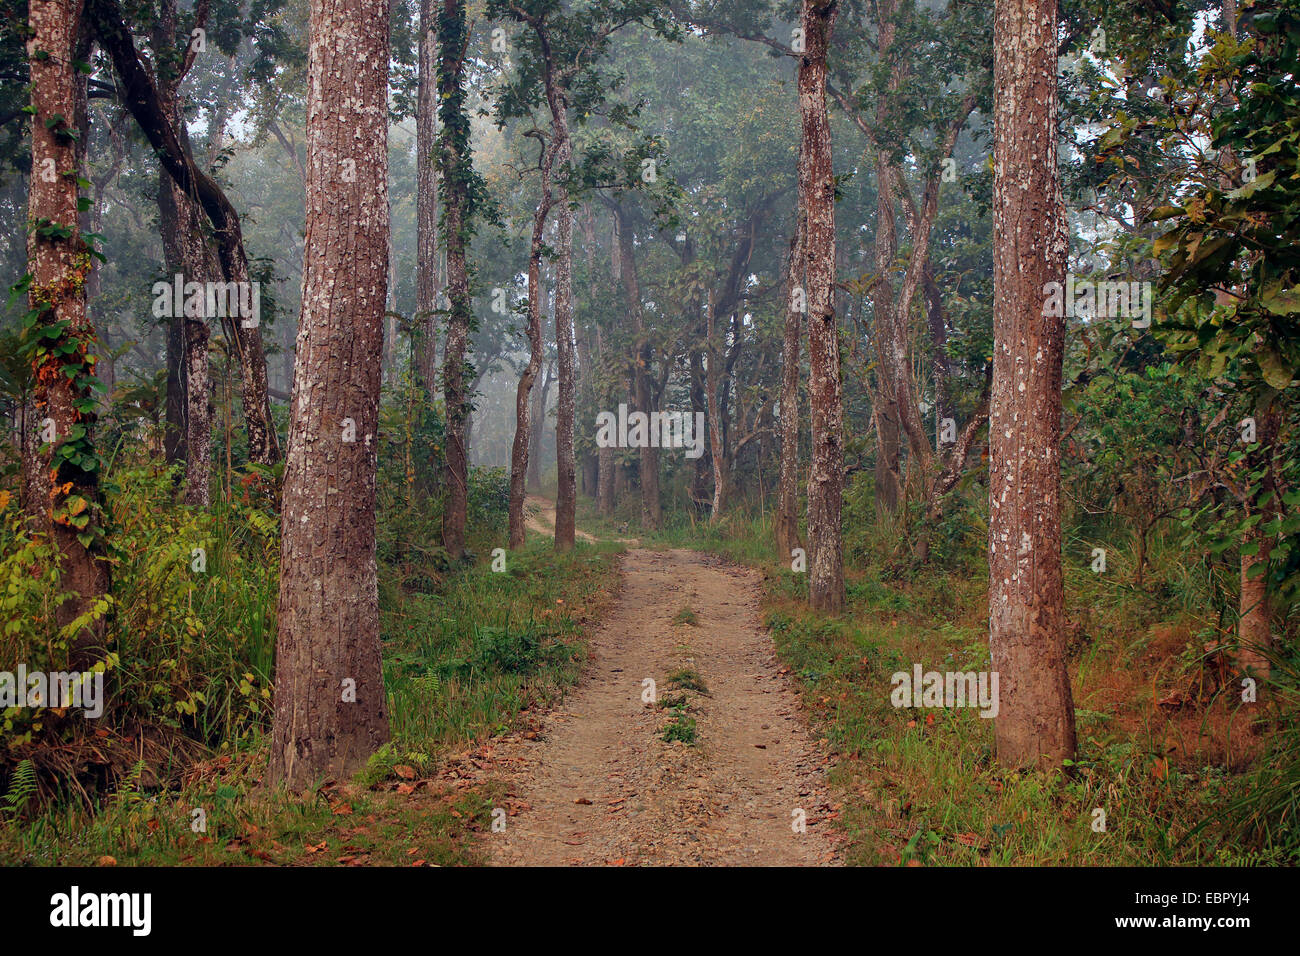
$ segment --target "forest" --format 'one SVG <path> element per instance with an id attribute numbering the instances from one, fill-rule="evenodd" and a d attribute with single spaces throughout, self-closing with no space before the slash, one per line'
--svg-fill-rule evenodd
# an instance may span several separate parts
<path id="1" fill-rule="evenodd" d="M 1300 844 L 1300 0 L 0 0 L 0 416 L 0 862 L 7 867 L 861 866 L 1094 867 L 1296 866 Z"/>

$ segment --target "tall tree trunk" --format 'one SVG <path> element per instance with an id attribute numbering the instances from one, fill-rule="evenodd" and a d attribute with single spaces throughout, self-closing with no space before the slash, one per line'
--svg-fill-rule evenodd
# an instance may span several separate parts
<path id="1" fill-rule="evenodd" d="M 416 187 L 416 294 L 415 339 L 413 349 L 413 367 L 415 383 L 426 392 L 427 400 L 432 401 L 436 376 L 436 310 L 439 291 L 437 261 L 437 225 L 438 205 L 436 163 L 437 28 L 434 17 L 434 0 L 420 0 L 418 81 L 416 122 L 417 156 Z"/>
<path id="2" fill-rule="evenodd" d="M 995 0 L 994 325 L 994 360 L 990 418 L 990 642 L 993 669 L 1001 679 L 996 734 L 998 760 L 1009 766 L 1058 766 L 1076 751 L 1074 712 L 1065 651 L 1059 492 L 1059 458 L 1064 316 L 1043 316 L 1048 284 L 1064 282 L 1068 242 L 1057 165 L 1057 89 L 1056 82 L 1057 6 L 1055 0 Z"/>
<path id="3" fill-rule="evenodd" d="M 185 503 L 197 507 L 206 507 L 210 504 L 211 432 L 210 376 L 208 366 L 209 329 L 203 317 L 182 315 L 171 318 L 168 328 L 168 354 L 167 439 L 174 446 L 177 460 L 185 461 Z M 168 275 L 181 274 L 184 282 L 208 282 L 218 273 L 205 240 L 200 209 L 171 179 L 165 175 L 159 185 L 159 213 L 160 229 Z M 171 388 L 173 373 L 180 386 L 176 395 L 177 437 L 173 439 L 171 432 L 173 398 Z M 171 367 L 173 347 L 177 366 L 175 373 Z"/>
<path id="4" fill-rule="evenodd" d="M 821 5 L 815 0 L 802 0 L 802 20 L 807 48 L 799 63 L 798 86 L 802 125 L 799 161 L 800 194 L 806 197 L 806 226 L 803 270 L 807 278 L 810 370 L 809 391 L 812 446 L 808 484 L 807 523 L 810 551 L 809 597 L 812 608 L 830 612 L 838 611 L 845 601 L 841 527 L 844 458 L 838 328 L 833 303 L 835 253 L 834 190 L 829 121 L 826 108 L 826 57 L 838 5 L 836 0 Z"/>
<path id="5" fill-rule="evenodd" d="M 473 173 L 469 142 L 469 125 L 463 81 L 468 38 L 464 0 L 444 0 L 438 27 L 438 90 L 441 125 L 438 141 L 438 172 L 443 188 L 444 247 L 446 251 L 448 310 L 443 369 L 444 402 L 446 414 L 445 496 L 442 529 L 443 547 L 453 559 L 459 560 L 465 551 L 468 499 L 468 449 L 466 443 L 466 425 L 470 410 L 466 384 L 466 358 L 472 314 L 467 256 L 472 213 L 470 188 Z"/>
<path id="6" fill-rule="evenodd" d="M 165 461 L 170 465 L 185 461 L 187 456 L 186 441 L 186 367 L 184 341 L 184 314 L 168 317 L 165 332 L 165 344 L 164 361 L 166 372 L 163 418 L 164 425 L 163 444 Z M 170 194 L 172 181 L 165 171 L 160 174 L 158 187 L 159 231 L 163 239 L 164 257 L 169 276 L 174 275 L 179 266 L 167 260 L 168 234 L 176 231 L 173 200 Z"/>
<path id="7" fill-rule="evenodd" d="M 804 229 L 803 209 L 805 202 L 801 200 L 791 249 L 782 358 L 782 387 L 780 401 L 780 428 L 781 442 L 778 499 L 775 520 L 776 545 L 781 560 L 788 560 L 792 550 L 799 546 L 797 498 L 799 421 L 798 396 L 803 311 L 806 307 L 806 290 L 802 273 L 802 237 Z"/>
<path id="8" fill-rule="evenodd" d="M 622 205 L 615 207 L 619 269 L 627 300 L 627 305 L 635 334 L 633 382 L 636 408 L 650 417 L 656 410 L 650 374 L 650 364 L 653 356 L 644 325 L 644 317 L 633 240 L 633 230 Z M 662 522 L 659 474 L 659 449 L 651 446 L 648 441 L 639 451 L 641 494 L 641 521 L 643 529 L 648 531 L 659 530 Z"/>
<path id="9" fill-rule="evenodd" d="M 607 517 L 613 514 L 615 503 L 614 497 L 615 475 L 615 449 L 611 447 L 601 447 L 597 451 L 598 469 L 598 505 L 600 514 Z"/>
<path id="10" fill-rule="evenodd" d="M 557 347 L 558 391 L 556 434 L 557 486 L 554 544 L 556 550 L 570 550 L 574 547 L 576 530 L 576 489 L 575 428 L 576 372 L 574 358 L 574 327 L 572 281 L 572 247 L 573 213 L 569 206 L 567 192 L 561 190 L 558 200 L 557 261 L 555 303 L 555 323 Z M 568 167 L 567 149 L 560 158 L 561 168 Z M 562 111 L 555 124 L 566 123 Z M 563 136 L 568 143 L 567 127 Z"/>
<path id="11" fill-rule="evenodd" d="M 702 517 L 711 506 L 710 485 L 712 474 L 712 461 L 711 442 L 705 442 L 703 454 L 692 461 L 691 502 L 696 514 Z M 690 359 L 691 377 L 690 387 L 692 420 L 698 422 L 700 413 L 708 417 L 710 411 L 707 398 L 707 374 L 705 370 L 704 350 L 697 348 L 691 351 Z"/>
<path id="12" fill-rule="evenodd" d="M 580 416 L 584 421 L 593 421 L 595 412 L 594 354 L 594 329 L 588 324 L 576 338 L 577 357 L 579 369 L 578 380 L 579 411 L 575 413 L 575 424 Z M 586 446 L 580 460 L 581 486 L 582 493 L 593 500 L 597 497 L 598 479 L 598 460 L 595 445 Z M 589 269 L 588 276 L 593 275 Z"/>
<path id="13" fill-rule="evenodd" d="M 375 495 L 384 310 L 388 274 L 387 127 L 389 0 L 311 0 L 307 114 L 307 175 L 302 307 L 298 337 L 289 449 L 284 478 L 280 588 L 271 779 L 300 791 L 326 776 L 342 777 L 358 769 L 389 737 L 386 694 L 382 675 L 376 568 Z"/>
<path id="14" fill-rule="evenodd" d="M 95 332 L 87 311 L 83 284 L 91 269 L 92 254 L 78 227 L 78 138 L 88 132 L 74 126 L 79 113 L 76 62 L 83 17 L 81 0 L 30 0 L 28 7 L 32 162 L 28 200 L 28 239 L 29 305 L 41 330 L 67 323 L 56 337 L 40 339 L 31 358 L 35 380 L 34 417 L 39 436 L 32 447 L 36 466 L 28 469 L 35 481 L 27 503 L 34 522 L 48 532 L 61 560 L 59 589 L 75 595 L 57 608 L 56 621 L 65 628 L 92 609 L 109 585 L 108 565 L 102 558 L 99 534 L 99 459 L 93 441 L 95 421 Z M 69 665 L 78 670 L 89 668 L 103 653 L 102 626 L 80 627 L 70 642 Z M 70 380 L 64 369 L 75 365 L 76 377 Z"/>
<path id="15" fill-rule="evenodd" d="M 549 362 L 541 372 L 541 381 L 532 389 L 529 437 L 529 453 L 526 483 L 526 488 L 534 492 L 541 493 L 541 483 L 542 448 L 545 430 L 544 426 L 550 388 L 554 379 L 554 362 Z"/>
<path id="16" fill-rule="evenodd" d="M 211 406 L 208 358 L 209 331 L 204 316 L 173 315 L 167 329 L 167 384 L 165 448 L 168 462 L 185 461 L 185 503 L 204 509 L 210 504 L 211 438 Z M 180 273 L 184 282 L 207 282 L 217 280 L 221 273 L 205 238 L 202 209 L 165 169 L 161 169 L 158 190 L 159 225 L 168 278 Z M 155 51 L 168 51 L 168 56 L 159 56 L 158 95 L 172 109 L 171 120 L 183 150 L 192 157 L 192 149 L 180 102 L 179 87 L 188 60 L 174 49 L 177 26 L 176 5 L 170 0 L 160 5 L 160 18 L 154 34 Z"/>
<path id="17" fill-rule="evenodd" d="M 896 231 L 889 166 L 881 158 L 877 163 L 878 192 L 875 249 L 877 280 L 872 290 L 873 313 L 875 318 L 874 343 L 877 360 L 878 387 L 874 396 L 877 443 L 877 452 L 874 475 L 877 503 L 887 514 L 897 512 L 901 501 L 900 417 L 893 374 L 894 365 L 890 353 L 894 339 L 893 326 L 895 314 L 893 292 L 889 277 L 896 253 Z"/>
<path id="18" fill-rule="evenodd" d="M 193 507 L 206 508 L 210 505 L 212 404 L 209 353 L 209 329 L 204 321 L 187 319 L 184 323 L 184 359 L 186 371 L 186 460 L 186 478 L 185 503 Z"/>
<path id="19" fill-rule="evenodd" d="M 597 462 L 597 498 L 599 513 L 606 517 L 612 516 L 614 510 L 615 460 L 615 449 L 611 447 L 598 447 L 596 454 Z M 605 355 L 605 348 L 599 324 L 593 324 L 596 354 L 602 359 Z M 601 400 L 608 404 L 611 396 L 610 386 L 606 385 L 601 388 Z"/>
<path id="20" fill-rule="evenodd" d="M 709 423 L 708 434 L 712 463 L 713 485 L 710 522 L 717 521 L 726 507 L 728 492 L 728 482 L 727 457 L 723 442 L 722 416 L 719 408 L 718 393 L 721 387 L 721 364 L 715 340 L 716 324 L 716 314 L 714 305 L 711 300 L 708 305 L 706 336 L 708 344 L 706 374 L 706 403 Z"/>
<path id="21" fill-rule="evenodd" d="M 530 402 L 533 385 L 541 368 L 543 347 L 541 315 L 542 311 L 541 268 L 545 224 L 552 202 L 551 171 L 553 167 L 554 151 L 550 146 L 544 150 L 541 169 L 542 197 L 535 212 L 528 265 L 528 312 L 526 332 L 529 344 L 529 360 L 520 378 L 516 393 L 516 427 L 512 449 L 509 512 L 509 543 L 512 550 L 524 546 L 526 532 L 523 509 L 526 492 L 526 478 L 528 470 L 531 432 Z"/>
<path id="22" fill-rule="evenodd" d="M 1264 529 L 1276 515 L 1277 502 L 1276 449 L 1281 423 L 1281 409 L 1276 399 L 1268 408 L 1256 410 L 1259 449 L 1247 455 L 1247 468 L 1251 473 L 1262 472 L 1259 497 L 1268 499 L 1262 506 L 1252 502 L 1247 505 L 1247 512 L 1262 511 L 1260 519 L 1247 534 L 1245 543 L 1255 545 L 1254 554 L 1242 554 L 1240 560 L 1240 584 L 1237 662 L 1241 669 L 1259 679 L 1267 679 L 1271 672 L 1270 652 L 1273 646 L 1272 625 L 1272 603 L 1266 573 L 1275 538 Z"/>
<path id="23" fill-rule="evenodd" d="M 950 374 L 949 361 L 946 349 L 946 326 L 944 318 L 942 294 L 934 278 L 932 267 L 926 262 L 923 279 L 927 311 L 928 328 L 930 335 L 937 432 L 941 433 L 943 420 L 953 416 L 948 382 Z M 937 433 L 936 448 L 939 444 L 939 438 Z"/>
<path id="24" fill-rule="evenodd" d="M 597 342 L 597 327 L 594 320 L 585 324 L 576 338 L 576 357 L 578 362 L 577 409 L 575 422 L 580 418 L 586 421 L 594 421 L 596 397 L 595 369 L 593 362 L 598 351 Z M 586 250 L 586 283 L 595 283 L 595 254 L 597 250 L 597 240 L 595 230 L 595 216 L 591 204 L 584 204 L 580 219 Z M 597 495 L 599 469 L 596 447 L 585 443 L 579 464 L 582 494 L 594 499 Z"/>
<path id="25" fill-rule="evenodd" d="M 165 331 L 164 456 L 167 464 L 186 461 L 186 371 L 184 314 L 170 316 Z M 183 260 L 187 245 L 182 239 L 182 230 L 189 226 L 189 210 L 184 208 L 185 196 L 177 189 L 170 174 L 160 165 L 157 201 L 160 235 L 168 281 L 177 273 L 184 273 L 187 280 L 206 281 L 210 277 L 192 268 Z M 172 109 L 173 123 L 181 114 L 177 94 L 183 62 L 174 47 L 177 27 L 176 7 L 172 0 L 161 0 L 151 38 L 156 60 L 156 74 L 159 96 Z M 184 127 L 177 125 L 178 135 Z"/>
<path id="26" fill-rule="evenodd" d="M 894 340 L 893 324 L 895 316 L 893 290 L 891 277 L 897 252 L 897 235 L 891 167 L 886 153 L 878 147 L 876 157 L 877 187 L 877 213 L 875 231 L 874 256 L 877 278 L 871 290 L 875 323 L 873 340 L 876 354 L 878 387 L 873 397 L 877 444 L 874 478 L 877 506 L 890 515 L 897 511 L 901 502 L 900 417 L 893 374 L 894 363 L 890 354 Z M 891 64 L 888 94 L 878 100 L 875 119 L 877 128 L 885 128 L 889 119 L 889 111 L 900 75 L 891 62 L 893 42 L 896 30 L 893 0 L 883 0 L 878 5 L 878 53 L 882 61 Z"/>

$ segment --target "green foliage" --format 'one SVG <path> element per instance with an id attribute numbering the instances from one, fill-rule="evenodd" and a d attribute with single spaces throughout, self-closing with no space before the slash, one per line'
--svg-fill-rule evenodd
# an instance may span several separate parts
<path id="1" fill-rule="evenodd" d="M 674 706 L 671 720 L 664 727 L 662 733 L 662 739 L 666 742 L 678 741 L 692 747 L 697 741 L 697 727 L 695 719 L 686 713 L 686 705 L 682 703 Z"/>
<path id="2" fill-rule="evenodd" d="M 1258 862 L 1289 865 L 1300 863 L 1300 723 L 1295 718 L 1300 712 L 1300 659 L 1286 654 L 1268 654 L 1271 666 L 1269 678 L 1258 689 L 1276 705 L 1279 718 L 1273 724 L 1268 748 L 1248 775 L 1240 796 L 1225 807 L 1222 816 L 1207 822 L 1204 826 L 1212 826 L 1220 820 L 1224 821 L 1224 836 L 1239 847 L 1255 848 L 1261 856 Z"/>
<path id="3" fill-rule="evenodd" d="M 1241 387 L 1250 392 L 1288 389 L 1300 368 L 1300 264 L 1300 79 L 1293 68 L 1300 57 L 1300 4 L 1288 0 L 1254 17 L 1255 38 L 1240 45 L 1225 37 L 1208 57 L 1199 77 L 1207 88 L 1223 85 L 1239 91 L 1237 98 L 1213 119 L 1212 146 L 1223 154 L 1230 150 L 1241 168 L 1235 183 L 1210 183 L 1175 206 L 1155 210 L 1152 220 L 1172 219 L 1174 227 L 1156 240 L 1155 251 L 1172 253 L 1162 287 L 1176 292 L 1168 308 L 1172 316 L 1183 302 L 1194 299 L 1197 305 L 1170 323 L 1172 349 L 1196 356 L 1201 372 L 1210 379 L 1222 374 L 1230 360 L 1239 363 Z"/>
<path id="4" fill-rule="evenodd" d="M 693 626 L 698 623 L 698 616 L 690 606 L 684 606 L 676 612 L 672 619 L 671 624 Z"/>
<path id="5" fill-rule="evenodd" d="M 24 759 L 18 763 L 10 777 L 9 787 L 3 797 L 4 806 L 0 808 L 0 816 L 15 816 L 21 813 L 29 800 L 37 791 L 37 777 L 34 765 L 30 759 Z"/>
<path id="6" fill-rule="evenodd" d="M 237 747 L 268 725 L 278 571 L 278 520 L 260 509 L 237 503 L 216 505 L 208 514 L 174 506 L 174 473 L 148 465 L 119 471 L 107 488 L 105 508 L 111 528 L 112 590 L 85 615 L 106 623 L 107 654 L 92 668 L 107 673 L 104 727 L 148 726 L 215 748 Z M 0 661 L 25 663 L 29 670 L 66 671 L 69 637 L 90 620 L 59 626 L 55 614 L 70 595 L 60 588 L 61 575 L 52 546 L 9 505 L 0 532 L 0 580 L 3 584 L 6 625 L 0 640 Z M 12 709 L 4 714 L 1 765 L 17 761 L 58 740 L 77 741 L 88 730 L 83 719 L 54 719 L 47 708 Z M 98 759 L 92 748 L 82 755 L 85 760 Z"/>

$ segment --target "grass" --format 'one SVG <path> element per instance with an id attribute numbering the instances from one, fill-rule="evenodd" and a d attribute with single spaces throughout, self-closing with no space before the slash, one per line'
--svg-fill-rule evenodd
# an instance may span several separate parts
<path id="1" fill-rule="evenodd" d="M 269 743 L 260 733 L 219 755 L 190 766 L 177 786 L 160 786 L 135 773 L 114 790 L 85 799 L 57 799 L 34 807 L 18 792 L 29 811 L 0 814 L 0 858 L 28 865 L 363 865 L 449 865 L 481 862 L 473 834 L 490 828 L 492 809 L 501 796 L 490 782 L 453 789 L 436 778 L 441 759 L 519 725 L 530 708 L 548 706 L 576 681 L 585 660 L 583 625 L 597 617 L 618 579 L 611 548 L 580 545 L 570 554 L 555 555 L 548 540 L 536 537 L 509 558 L 509 573 L 492 572 L 488 547 L 469 568 L 420 579 L 425 588 L 411 590 L 409 569 L 381 566 L 381 616 L 393 743 L 380 751 L 354 779 L 303 797 L 261 787 Z"/>
<path id="2" fill-rule="evenodd" d="M 697 741 L 697 731 L 695 719 L 686 713 L 687 705 L 683 702 L 676 704 L 673 708 L 673 714 L 668 724 L 663 728 L 662 739 L 666 742 L 678 741 L 689 746 L 695 745 Z"/>
<path id="3" fill-rule="evenodd" d="M 698 616 L 694 610 L 687 606 L 678 610 L 671 620 L 671 623 L 675 625 L 694 626 L 698 625 Z"/>
<path id="4" fill-rule="evenodd" d="M 694 691 L 699 693 L 708 694 L 708 688 L 698 671 L 693 667 L 688 666 L 677 669 L 667 676 L 668 683 L 671 688 L 676 689 Z"/>
<path id="5" fill-rule="evenodd" d="M 993 723 L 969 708 L 910 710 L 890 704 L 891 675 L 920 663 L 925 671 L 987 670 L 987 572 L 981 558 L 983 529 L 941 544 L 950 550 L 946 566 L 914 570 L 893 555 L 901 531 L 895 523 L 846 522 L 847 606 L 842 614 L 827 618 L 806 609 L 807 580 L 771 551 L 771 523 L 737 514 L 711 525 L 680 523 L 642 541 L 652 547 L 697 546 L 762 570 L 765 618 L 783 664 L 798 681 L 807 708 L 832 753 L 831 780 L 839 796 L 849 864 L 1106 865 L 1239 864 L 1260 862 L 1261 856 L 1241 842 L 1225 838 L 1218 816 L 1220 808 L 1247 788 L 1242 772 L 1259 756 L 1260 740 L 1256 714 L 1244 712 L 1224 689 L 1205 684 L 1202 640 L 1217 629 L 1203 579 L 1187 574 L 1185 556 L 1156 538 L 1142 584 L 1139 588 L 1124 533 L 1098 528 L 1066 542 L 1067 611 L 1079 746 L 1078 759 L 1063 773 L 1007 771 L 994 761 Z M 1108 550 L 1107 574 L 1091 572 L 1092 547 Z M 1171 711 L 1161 702 L 1186 692 L 1188 704 Z"/>

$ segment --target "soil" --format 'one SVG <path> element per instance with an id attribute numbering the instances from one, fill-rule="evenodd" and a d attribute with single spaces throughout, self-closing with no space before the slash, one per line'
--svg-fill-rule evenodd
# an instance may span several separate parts
<path id="1" fill-rule="evenodd" d="M 583 679 L 559 708 L 544 716 L 537 728 L 500 739 L 475 755 L 474 767 L 504 784 L 505 830 L 484 834 L 489 861 L 497 865 L 824 865 L 840 863 L 825 770 L 829 761 L 804 720 L 798 696 L 759 618 L 758 574 L 694 551 L 632 549 L 622 557 L 622 592 L 590 639 L 590 659 Z M 664 740 L 665 728 L 694 721 L 694 742 Z"/>

